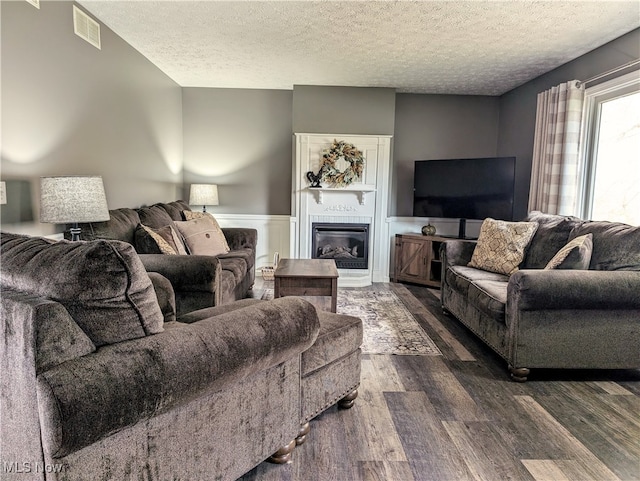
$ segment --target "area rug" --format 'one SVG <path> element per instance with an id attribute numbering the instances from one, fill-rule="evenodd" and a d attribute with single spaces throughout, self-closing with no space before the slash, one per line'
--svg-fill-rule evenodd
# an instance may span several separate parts
<path id="1" fill-rule="evenodd" d="M 341 314 L 353 315 L 362 319 L 364 327 L 364 339 L 362 348 L 364 354 L 421 355 L 443 355 L 433 341 L 422 328 L 393 291 L 382 284 L 378 286 L 363 288 L 339 288 L 338 293 L 338 303 L 337 312 Z M 273 299 L 273 289 L 266 289 L 262 299 Z"/>

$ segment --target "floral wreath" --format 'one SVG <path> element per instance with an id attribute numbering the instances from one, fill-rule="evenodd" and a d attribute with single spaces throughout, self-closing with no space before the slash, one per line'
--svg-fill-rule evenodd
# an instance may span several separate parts
<path id="1" fill-rule="evenodd" d="M 364 158 L 362 152 L 353 145 L 342 141 L 338 141 L 334 139 L 334 141 L 330 149 L 324 149 L 323 154 L 322 163 L 320 171 L 322 174 L 322 180 L 332 185 L 339 187 L 347 186 L 361 177 L 364 165 Z M 344 158 L 350 165 L 343 171 L 337 170 L 336 163 L 339 158 Z"/>

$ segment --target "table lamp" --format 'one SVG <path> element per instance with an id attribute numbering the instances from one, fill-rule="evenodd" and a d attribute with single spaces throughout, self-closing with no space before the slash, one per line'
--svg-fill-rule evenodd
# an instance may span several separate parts
<path id="1" fill-rule="evenodd" d="M 206 206 L 210 205 L 214 206 L 219 204 L 217 184 L 192 184 L 190 190 L 189 205 L 203 205 L 203 212 L 206 212 Z"/>
<path id="2" fill-rule="evenodd" d="M 40 192 L 40 221 L 45 223 L 64 224 L 73 224 L 70 230 L 72 237 L 72 241 L 80 240 L 80 230 L 78 223 L 106 221 L 110 219 L 103 183 L 101 176 L 52 176 L 50 177 L 41 177 Z"/>

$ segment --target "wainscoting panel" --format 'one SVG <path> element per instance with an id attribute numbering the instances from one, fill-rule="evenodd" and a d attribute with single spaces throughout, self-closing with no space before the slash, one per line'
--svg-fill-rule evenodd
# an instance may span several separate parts
<path id="1" fill-rule="evenodd" d="M 232 227 L 253 228 L 257 229 L 258 241 L 256 255 L 256 274 L 259 275 L 259 268 L 272 265 L 274 253 L 278 252 L 281 258 L 292 257 L 290 253 L 290 217 L 285 215 L 260 215 L 226 214 L 214 214 L 221 227 Z"/>

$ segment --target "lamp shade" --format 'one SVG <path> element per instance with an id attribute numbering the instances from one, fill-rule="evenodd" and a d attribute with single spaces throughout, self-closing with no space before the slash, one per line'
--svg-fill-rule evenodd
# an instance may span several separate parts
<path id="1" fill-rule="evenodd" d="M 106 221 L 110 219 L 102 178 L 98 176 L 54 176 L 50 177 L 41 177 L 40 201 L 40 222 L 60 224 Z"/>
<path id="2" fill-rule="evenodd" d="M 6 189 L 6 182 L 4 181 L 0 181 L 0 204 L 6 204 L 7 202 Z"/>
<path id="3" fill-rule="evenodd" d="M 209 205 L 219 205 L 217 184 L 192 184 L 190 190 L 189 205 L 200 205 L 204 206 Z"/>

